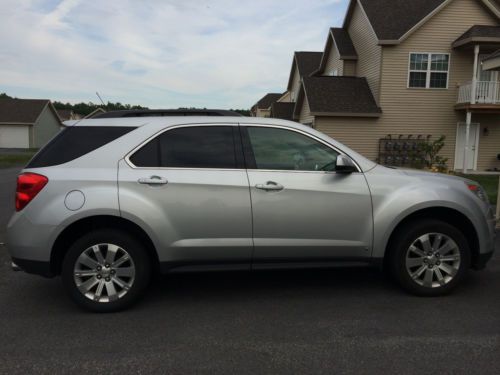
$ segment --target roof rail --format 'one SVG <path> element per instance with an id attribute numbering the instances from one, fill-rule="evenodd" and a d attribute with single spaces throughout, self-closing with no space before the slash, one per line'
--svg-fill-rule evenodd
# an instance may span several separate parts
<path id="1" fill-rule="evenodd" d="M 122 110 L 112 111 L 96 115 L 92 119 L 107 118 L 114 118 L 137 117 L 168 116 L 233 116 L 242 117 L 241 114 L 233 111 L 213 109 L 144 109 L 140 109 L 138 110 Z"/>

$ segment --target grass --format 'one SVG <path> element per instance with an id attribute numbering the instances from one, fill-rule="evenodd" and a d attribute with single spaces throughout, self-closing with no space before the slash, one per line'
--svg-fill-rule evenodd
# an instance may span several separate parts
<path id="1" fill-rule="evenodd" d="M 28 151 L 21 153 L 3 153 L 5 152 L 0 153 L 0 168 L 5 168 L 18 167 L 26 165 L 28 161 L 32 158 L 36 151 Z"/>
<path id="2" fill-rule="evenodd" d="M 480 184 L 486 191 L 490 199 L 490 203 L 494 205 L 497 203 L 497 199 L 499 180 L 500 176 L 496 175 L 474 175 L 468 174 L 466 175 L 457 173 L 459 176 L 467 178 Z"/>

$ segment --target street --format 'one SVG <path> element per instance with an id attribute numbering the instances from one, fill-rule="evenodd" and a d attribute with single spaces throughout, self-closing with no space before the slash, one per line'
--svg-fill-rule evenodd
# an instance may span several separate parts
<path id="1" fill-rule="evenodd" d="M 500 374 L 500 254 L 498 250 L 485 271 L 471 271 L 463 284 L 450 297 L 420 298 L 406 294 L 390 282 L 375 268 L 341 268 L 330 270 L 291 271 L 243 273 L 239 272 L 173 275 L 155 281 L 145 299 L 131 310 L 115 314 L 92 314 L 78 309 L 66 295 L 59 278 L 48 279 L 12 271 L 5 247 L 0 247 L 0 373 L 107 373 L 256 373 L 317 374 L 350 373 L 455 374 L 464 373 Z M 0 169 L 0 242 L 5 242 L 5 226 L 13 210 L 16 169 Z"/>

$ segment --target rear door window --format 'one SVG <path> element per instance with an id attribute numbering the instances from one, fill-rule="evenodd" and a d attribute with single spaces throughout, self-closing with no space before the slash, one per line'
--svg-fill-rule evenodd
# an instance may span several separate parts
<path id="1" fill-rule="evenodd" d="M 237 169 L 241 167 L 242 158 L 241 144 L 237 127 L 231 126 L 191 126 L 168 130 L 149 142 L 131 156 L 130 161 L 137 167 L 189 168 Z"/>
<path id="2" fill-rule="evenodd" d="M 135 129 L 135 127 L 103 126 L 72 126 L 64 129 L 36 154 L 25 168 L 38 168 L 59 165 L 74 160 L 115 140 Z"/>

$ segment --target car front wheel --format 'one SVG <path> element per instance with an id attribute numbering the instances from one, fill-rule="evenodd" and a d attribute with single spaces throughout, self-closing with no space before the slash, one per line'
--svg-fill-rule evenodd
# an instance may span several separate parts
<path id="1" fill-rule="evenodd" d="M 150 264 L 148 256 L 143 246 L 136 239 L 121 231 L 110 229 L 101 229 L 89 233 L 76 241 L 68 251 L 63 262 L 62 277 L 64 285 L 72 298 L 78 305 L 86 309 L 97 312 L 112 312 L 122 310 L 138 300 L 142 296 L 150 278 Z"/>
<path id="2" fill-rule="evenodd" d="M 391 272 L 402 287 L 412 293 L 425 296 L 434 296 L 446 294 L 456 287 L 464 277 L 470 265 L 470 249 L 467 241 L 458 229 L 447 223 L 435 220 L 423 220 L 413 222 L 405 226 L 397 233 L 390 250 L 390 264 Z"/>

